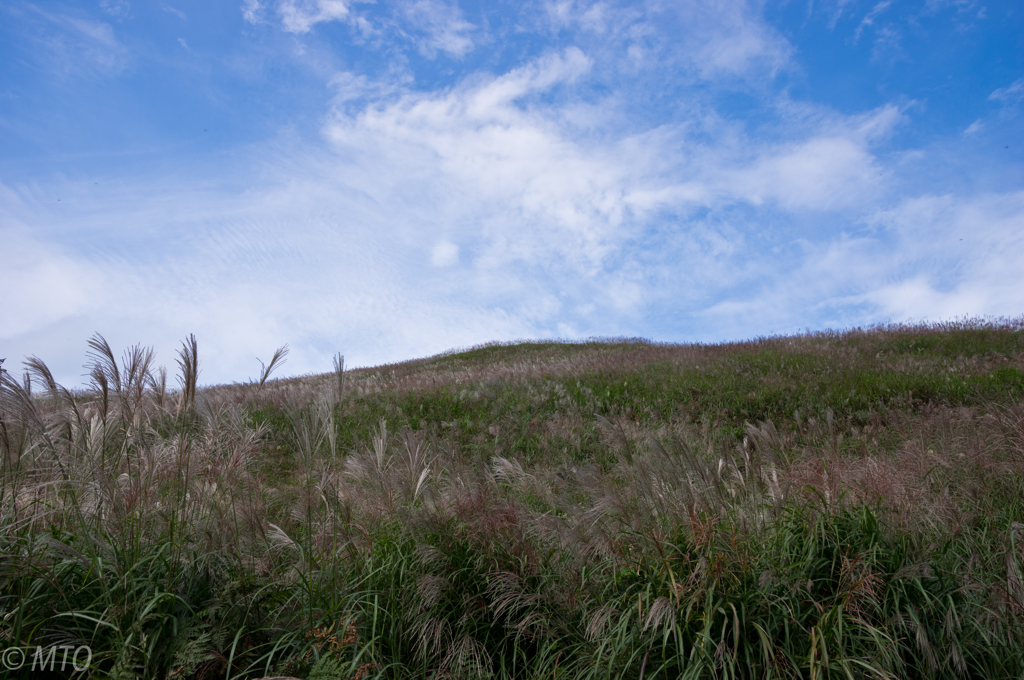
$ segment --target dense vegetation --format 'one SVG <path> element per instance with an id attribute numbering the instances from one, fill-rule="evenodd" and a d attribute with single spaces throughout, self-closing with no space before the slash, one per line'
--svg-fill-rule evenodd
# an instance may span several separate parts
<path id="1" fill-rule="evenodd" d="M 308 679 L 427 678 L 1002 678 L 1021 677 L 1024 658 L 1024 320 L 969 321 L 938 325 L 892 326 L 719 345 L 666 345 L 638 340 L 491 345 L 390 366 L 291 379 L 267 380 L 283 353 L 251 384 L 198 388 L 199 353 L 194 338 L 182 344 L 176 390 L 143 347 L 130 348 L 120 360 L 99 335 L 89 345 L 90 390 L 66 391 L 38 358 L 26 361 L 26 376 L 0 375 L 0 649 L 88 645 L 92 653 L 86 670 L 11 671 L 14 678 L 77 677 L 209 679 L 289 675 Z"/>

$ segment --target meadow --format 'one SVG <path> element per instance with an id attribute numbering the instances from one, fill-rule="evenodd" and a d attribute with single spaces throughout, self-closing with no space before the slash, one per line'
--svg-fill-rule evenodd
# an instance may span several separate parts
<path id="1" fill-rule="evenodd" d="M 97 334 L 86 349 L 89 388 L 66 390 L 38 358 L 0 375 L 0 649 L 87 645 L 92 653 L 86 670 L 9 670 L 9 678 L 79 677 L 202 680 L 289 676 L 311 680 L 391 678 L 1021 678 L 1024 666 L 1024 319 L 968 320 L 939 324 L 895 325 L 712 345 L 659 344 L 638 339 L 494 344 L 383 367 L 346 371 L 340 355 L 331 373 L 273 380 L 287 354 L 283 347 L 251 383 L 201 387 L 202 354 L 193 336 L 183 342 L 172 378 L 138 345 L 119 354 Z"/>

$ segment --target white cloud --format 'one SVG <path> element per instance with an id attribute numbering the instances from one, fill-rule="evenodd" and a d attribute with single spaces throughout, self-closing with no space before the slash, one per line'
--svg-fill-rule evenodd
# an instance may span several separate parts
<path id="1" fill-rule="evenodd" d="M 900 319 L 946 319 L 965 316 L 976 316 L 984 313 L 979 311 L 991 306 L 985 290 L 971 284 L 957 286 L 950 290 L 938 290 L 928 276 L 919 275 L 881 287 L 863 296 L 867 300 L 878 306 L 880 317 Z"/>
<path id="2" fill-rule="evenodd" d="M 788 210 L 805 209 L 825 210 L 855 207 L 878 197 L 887 172 L 872 153 L 871 147 L 887 137 L 904 119 L 902 111 L 895 106 L 887 105 L 865 115 L 847 117 L 828 115 L 819 123 L 813 119 L 789 129 L 790 133 L 799 136 L 796 141 L 772 144 L 764 141 L 744 140 L 746 144 L 761 148 L 753 160 L 723 171 L 718 189 L 724 196 L 735 196 L 756 205 L 773 200 Z"/>
<path id="3" fill-rule="evenodd" d="M 604 35 L 620 29 L 623 25 L 633 23 L 639 14 L 636 9 L 613 8 L 609 3 L 600 1 L 596 2 L 565 0 L 548 0 L 544 5 L 545 15 L 551 27 L 557 30 L 564 28 L 577 26 L 582 29 L 600 35 Z"/>
<path id="4" fill-rule="evenodd" d="M 853 39 L 855 43 L 859 40 L 864 29 L 869 26 L 873 26 L 875 21 L 879 15 L 889 8 L 891 4 L 891 0 L 884 0 L 875 5 L 865 16 L 855 31 Z"/>
<path id="5" fill-rule="evenodd" d="M 182 20 L 187 22 L 187 15 L 181 10 L 172 6 L 165 4 L 161 4 L 161 9 L 165 12 L 170 13 L 176 16 Z"/>
<path id="6" fill-rule="evenodd" d="M 913 289 L 927 298 L 901 297 L 898 288 L 882 288 L 868 297 L 894 316 L 925 315 L 933 317 L 954 314 L 997 314 L 1024 309 L 1024 273 L 1019 265 L 1024 259 L 1024 190 L 965 198 L 950 196 L 924 196 L 906 201 L 893 210 L 880 213 L 875 222 L 898 234 L 898 246 L 889 258 L 893 271 L 909 272 L 905 277 L 913 282 Z M 916 312 L 911 306 L 920 302 Z"/>
<path id="7" fill-rule="evenodd" d="M 128 62 L 129 51 L 118 41 L 113 28 L 109 23 L 93 20 L 76 14 L 46 11 L 33 5 L 28 5 L 35 16 L 43 20 L 34 25 L 30 24 L 22 29 L 26 36 L 40 44 L 52 61 L 51 70 L 65 74 L 115 75 L 123 70 Z"/>
<path id="8" fill-rule="evenodd" d="M 878 62 L 893 61 L 903 57 L 902 46 L 903 35 L 899 28 L 891 25 L 887 25 L 878 28 L 876 32 L 876 38 L 872 48 L 872 60 Z"/>
<path id="9" fill-rule="evenodd" d="M 1016 81 L 1007 87 L 998 89 L 991 93 L 988 99 L 1006 102 L 1008 104 L 1013 104 L 1021 101 L 1024 97 L 1024 77 Z"/>
<path id="10" fill-rule="evenodd" d="M 546 24 L 538 30 L 550 32 L 576 29 L 593 35 L 592 49 L 622 48 L 633 68 L 639 65 L 650 66 L 652 60 L 676 76 L 694 76 L 707 80 L 734 77 L 749 79 L 769 77 L 789 65 L 794 51 L 788 41 L 765 21 L 758 3 L 744 0 L 696 0 L 680 3 L 665 3 L 654 1 L 617 6 L 612 3 L 563 0 L 549 0 L 544 3 Z"/>
<path id="11" fill-rule="evenodd" d="M 243 3 L 241 7 L 244 20 L 253 24 L 263 23 L 263 6 L 259 0 L 243 0 Z"/>
<path id="12" fill-rule="evenodd" d="M 277 6 L 277 12 L 281 19 L 283 30 L 294 33 L 305 33 L 310 31 L 315 24 L 322 22 L 336 21 L 347 18 L 349 14 L 348 3 L 344 0 L 281 0 Z"/>
<path id="13" fill-rule="evenodd" d="M 747 200 L 756 205 L 766 200 L 775 200 L 788 209 L 832 209 L 851 206 L 871 195 L 882 173 L 874 158 L 864 146 L 847 137 L 825 137 L 814 138 L 782 149 L 773 149 L 760 158 L 753 166 L 738 170 L 729 177 L 731 191 L 740 191 Z"/>
<path id="14" fill-rule="evenodd" d="M 401 185 L 428 195 L 453 195 L 449 209 L 458 212 L 458 203 L 477 207 L 482 202 L 497 201 L 501 212 L 511 210 L 538 225 L 523 232 L 537 231 L 538 240 L 520 240 L 502 256 L 521 257 L 537 248 L 552 247 L 550 226 L 558 225 L 561 233 L 573 233 L 574 246 L 563 245 L 556 250 L 588 255 L 593 260 L 600 259 L 599 224 L 617 221 L 624 205 L 613 195 L 616 181 L 621 175 L 609 160 L 592 157 L 560 134 L 556 123 L 530 107 L 530 98 L 582 76 L 590 69 L 590 62 L 582 52 L 572 47 L 560 55 L 551 55 L 501 76 L 437 94 L 406 93 L 391 104 L 370 104 L 352 116 L 339 111 L 325 129 L 326 137 L 347 153 L 358 153 L 360 161 L 390 181 L 395 168 L 406 169 Z M 369 193 L 381 191 L 379 184 L 364 188 Z"/>
<path id="15" fill-rule="evenodd" d="M 946 8 L 952 8 L 956 10 L 958 14 L 963 14 L 969 12 L 973 13 L 974 9 L 978 5 L 977 0 L 927 0 L 921 14 L 932 14 L 937 13 Z M 984 12 L 984 7 L 982 7 L 980 13 Z"/>
<path id="16" fill-rule="evenodd" d="M 937 319 L 968 315 L 1014 315 L 1024 308 L 1024 275 L 1019 266 L 1024 257 L 1024 191 L 971 197 L 925 196 L 904 200 L 895 209 L 882 211 L 870 218 L 871 235 L 856 237 L 845 234 L 818 234 L 813 241 L 802 241 L 797 266 L 777 273 L 759 286 L 755 294 L 717 302 L 704 313 L 712 322 L 741 332 L 744 327 L 759 326 L 793 330 L 811 315 L 834 327 L 897 319 Z"/>
<path id="17" fill-rule="evenodd" d="M 985 126 L 981 119 L 977 119 L 969 126 L 964 130 L 964 135 L 973 135 L 978 133 L 982 131 Z"/>
<path id="18" fill-rule="evenodd" d="M 108 280 L 102 269 L 50 244 L 44 244 L 32 238 L 30 231 L 25 225 L 9 226 L 0 227 L 0 240 L 4 244 L 5 264 L 0 270 L 0 290 L 5 291 L 2 303 L 3 327 L 0 331 L 0 340 L 5 340 L 68 317 L 96 313 L 103 303 L 100 293 Z"/>
<path id="19" fill-rule="evenodd" d="M 459 259 L 459 247 L 448 241 L 442 241 L 435 245 L 431 252 L 431 263 L 436 267 L 449 267 L 458 263 Z"/>
<path id="20" fill-rule="evenodd" d="M 407 42 L 414 44 L 422 55 L 432 59 L 439 51 L 458 59 L 474 49 L 472 34 L 477 28 L 465 19 L 457 3 L 449 3 L 442 0 L 409 0 L 384 9 L 384 14 L 355 13 L 351 0 L 244 0 L 242 7 L 243 17 L 248 23 L 265 23 L 265 10 L 270 10 L 279 17 L 282 30 L 296 34 L 309 33 L 317 23 L 338 21 L 348 24 L 359 43 L 370 41 L 378 47 L 393 49 L 396 45 Z"/>
<path id="21" fill-rule="evenodd" d="M 454 57 L 461 57 L 473 49 L 473 42 L 469 35 L 476 28 L 464 19 L 461 11 L 458 6 L 435 0 L 416 0 L 404 6 L 404 14 L 414 28 L 426 35 L 419 42 L 421 51 L 425 56 L 432 57 L 436 51 L 440 50 Z"/>
<path id="22" fill-rule="evenodd" d="M 436 237 L 430 232 L 415 234 L 401 229 L 421 206 L 383 206 L 323 176 L 323 158 L 312 152 L 307 157 L 268 160 L 259 172 L 264 182 L 258 190 L 212 195 L 200 190 L 209 180 L 196 177 L 184 183 L 165 177 L 140 178 L 98 197 L 93 187 L 64 182 L 65 201 L 75 205 L 71 213 L 52 207 L 38 191 L 11 191 L 0 185 L 0 237 L 18 264 L 0 271 L 0 290 L 9 291 L 0 341 L 11 366 L 23 355 L 39 354 L 59 370 L 60 380 L 77 385 L 86 338 L 101 331 L 115 347 L 141 342 L 156 344 L 162 363 L 171 363 L 178 340 L 193 331 L 200 340 L 205 381 L 238 380 L 254 372 L 255 360 L 287 341 L 294 347 L 288 370 L 299 372 L 327 369 L 332 352 L 343 351 L 352 365 L 392 361 L 501 337 L 528 337 L 538 334 L 530 310 L 466 292 L 464 278 L 452 281 L 444 268 L 435 268 L 423 243 Z M 442 266 L 452 260 L 451 248 L 441 247 Z M 50 341 L 59 334 L 64 341 L 57 346 Z M 252 158 L 241 162 L 241 167 L 254 165 Z M 278 173 L 266 184 L 271 168 Z"/>
<path id="23" fill-rule="evenodd" d="M 786 210 L 852 210 L 859 215 L 879 197 L 881 181 L 890 175 L 870 150 L 905 119 L 901 109 L 889 105 L 863 115 L 842 117 L 824 112 L 796 115 L 790 143 L 772 143 L 752 138 L 735 125 L 696 118 L 635 135 L 582 143 L 560 109 L 549 104 L 553 91 L 572 80 L 587 78 L 593 63 L 581 52 L 569 50 L 490 79 L 476 78 L 442 93 L 408 92 L 366 104 L 356 112 L 338 113 L 325 128 L 326 137 L 367 174 L 359 188 L 378 200 L 423 205 L 432 220 L 460 231 L 468 245 L 459 260 L 477 277 L 475 289 L 488 296 L 533 289 L 528 279 L 536 270 L 555 271 L 559 285 L 572 289 L 567 299 L 599 299 L 622 320 L 642 313 L 659 281 L 693 284 L 687 293 L 697 297 L 770 273 L 772 255 L 752 259 L 744 254 L 745 228 L 716 221 L 691 221 L 683 216 L 710 207 L 723 211 L 743 202 L 755 205 L 771 202 Z M 677 231 L 659 233 L 649 242 L 644 231 L 664 211 L 680 215 Z M 560 308 L 564 324 L 583 328 L 603 314 L 578 303 L 574 313 L 592 315 L 569 322 L 565 306 Z M 436 265 L 444 259 L 436 249 L 431 258 Z M 678 294 L 674 286 L 663 294 Z"/>
<path id="24" fill-rule="evenodd" d="M 406 93 L 387 106 L 372 101 L 355 116 L 338 115 L 324 131 L 342 148 L 338 155 L 295 149 L 288 157 L 238 163 L 263 178 L 257 191 L 206 199 L 194 186 L 161 179 L 141 180 L 90 205 L 77 205 L 72 219 L 39 208 L 21 220 L 33 225 L 37 253 L 74 234 L 76 243 L 118 242 L 127 254 L 110 253 L 102 268 L 106 277 L 91 277 L 96 255 L 81 246 L 73 262 L 51 265 L 97 281 L 86 316 L 76 321 L 77 301 L 40 317 L 18 311 L 25 321 L 6 345 L 13 356 L 62 324 L 84 338 L 98 329 L 114 342 L 134 328 L 127 342 L 152 341 L 169 357 L 177 339 L 195 330 L 214 369 L 207 370 L 207 381 L 246 375 L 246 359 L 288 341 L 294 348 L 289 370 L 302 371 L 325 367 L 332 352 L 341 349 L 354 363 L 393 360 L 501 337 L 537 337 L 580 314 L 600 316 L 605 306 L 627 314 L 643 294 L 636 277 L 603 273 L 602 259 L 617 238 L 613 226 L 623 208 L 615 186 L 618 159 L 589 154 L 559 132 L 535 98 L 587 74 L 591 62 L 578 50 L 570 49 L 494 78 L 433 95 Z M 175 248 L 155 247 L 168 237 L 173 224 Z M 613 335 L 618 329 L 610 318 L 601 328 Z M 147 252 L 146 262 L 132 259 L 127 252 Z M 210 173 L 239 177 L 237 168 Z"/>
<path id="25" fill-rule="evenodd" d="M 343 106 L 350 102 L 357 101 L 372 101 L 377 102 L 384 101 L 402 92 L 404 88 L 413 84 L 411 76 L 406 72 L 397 72 L 388 74 L 386 78 L 371 79 L 362 74 L 355 74 L 347 71 L 334 74 L 328 82 L 329 86 L 335 90 L 334 105 Z"/>
<path id="26" fill-rule="evenodd" d="M 128 0 L 100 0 L 100 6 L 103 11 L 112 16 L 120 18 L 125 17 L 130 13 L 130 4 Z"/>
<path id="27" fill-rule="evenodd" d="M 848 5 L 856 4 L 855 0 L 826 0 L 819 5 L 828 16 L 828 24 L 829 30 L 834 30 L 846 9 Z M 815 9 L 814 5 L 809 5 L 808 10 L 808 15 Z"/>
<path id="28" fill-rule="evenodd" d="M 730 0 L 723 2 L 715 1 L 682 3 L 676 6 L 681 26 L 685 32 L 682 37 L 682 47 L 690 51 L 692 62 L 704 78 L 710 79 L 723 75 L 771 75 L 788 64 L 792 55 L 792 48 L 786 40 L 765 22 L 756 7 L 742 0 Z"/>

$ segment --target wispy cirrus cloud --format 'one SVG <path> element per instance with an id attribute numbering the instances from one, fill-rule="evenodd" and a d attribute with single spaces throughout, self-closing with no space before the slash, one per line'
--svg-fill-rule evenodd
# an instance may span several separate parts
<path id="1" fill-rule="evenodd" d="M 969 197 L 924 195 L 899 202 L 895 207 L 863 218 L 864 229 L 854 227 L 831 238 L 802 241 L 800 263 L 791 271 L 779 276 L 748 299 L 723 301 L 712 306 L 703 314 L 717 323 L 740 328 L 747 324 L 797 326 L 810 309 L 827 320 L 827 325 L 838 327 L 897 319 L 938 319 L 969 315 L 1006 315 L 1024 308 L 1024 288 L 1001 283 L 1019 280 L 1016 263 L 1024 258 L 1024 237 L 1018 225 L 1024 224 L 1024 192 L 1008 192 Z"/>
<path id="2" fill-rule="evenodd" d="M 175 7 L 165 4 L 161 4 L 161 8 L 164 12 L 169 13 L 177 17 L 183 21 L 187 21 L 188 19 L 186 13 L 179 9 Z"/>
<path id="3" fill-rule="evenodd" d="M 453 57 L 461 57 L 473 49 L 474 45 L 471 35 L 475 28 L 472 24 L 465 20 L 462 12 L 458 5 L 434 0 L 415 0 L 403 6 L 402 11 L 410 24 L 422 37 L 418 38 L 419 48 L 424 55 L 431 59 L 437 51 L 444 52 Z"/>
<path id="4" fill-rule="evenodd" d="M 883 0 L 875 5 L 863 18 L 854 32 L 853 40 L 855 42 L 859 40 L 865 28 L 875 25 L 875 20 L 891 6 L 891 0 Z"/>
<path id="5" fill-rule="evenodd" d="M 458 5 L 440 0 L 413 0 L 397 4 L 384 14 L 378 12 L 373 15 L 357 11 L 349 0 L 272 0 L 265 2 L 258 0 L 245 0 L 242 6 L 242 13 L 245 20 L 252 24 L 263 23 L 276 18 L 282 31 L 300 35 L 308 33 L 319 23 L 346 22 L 361 38 L 372 37 L 381 38 L 384 33 L 395 39 L 408 41 L 415 45 L 423 57 L 433 59 L 439 51 L 455 58 L 461 57 L 474 48 L 472 34 L 476 27 L 466 20 Z"/>
<path id="6" fill-rule="evenodd" d="M 997 315 L 1024 308 L 1024 287 L 1003 285 L 1018 278 L 1019 262 L 1024 260 L 1024 190 L 965 197 L 925 195 L 907 200 L 873 218 L 874 223 L 894 236 L 895 246 L 887 254 L 877 253 L 884 259 L 886 276 L 878 287 L 863 293 L 864 300 L 871 303 L 882 316 L 896 318 L 937 318 L 981 314 Z"/>
<path id="7" fill-rule="evenodd" d="M 282 0 L 277 5 L 276 10 L 281 19 L 283 30 L 294 33 L 306 33 L 317 23 L 340 20 L 346 18 L 349 14 L 349 4 L 343 0 Z"/>
<path id="8" fill-rule="evenodd" d="M 47 69 L 51 74 L 70 75 L 93 75 L 112 76 L 120 74 L 129 63 L 129 51 L 117 37 L 113 26 L 105 21 L 99 21 L 78 12 L 47 9 L 27 4 L 16 4 L 4 8 L 20 20 L 21 33 L 20 37 L 35 46 L 33 58 L 44 59 L 49 63 Z M 126 5 L 116 7 L 118 12 L 127 11 Z"/>
<path id="9" fill-rule="evenodd" d="M 130 13 L 131 7 L 129 0 L 100 0 L 99 7 L 107 14 L 119 18 L 127 17 Z"/>
<path id="10" fill-rule="evenodd" d="M 273 15 L 280 23 L 282 30 L 292 33 L 301 34 L 307 33 L 318 23 L 343 20 L 350 16 L 350 3 L 345 0 L 272 0 L 265 2 L 258 0 L 243 0 L 242 9 L 243 18 L 250 23 L 262 23 L 268 20 L 267 13 Z"/>
<path id="11" fill-rule="evenodd" d="M 592 50 L 623 46 L 626 52 L 625 69 L 630 66 L 671 68 L 705 80 L 724 77 L 759 78 L 771 77 L 789 64 L 793 54 L 792 46 L 779 32 L 764 21 L 758 6 L 745 0 L 727 0 L 719 3 L 705 0 L 667 5 L 659 2 L 625 3 L 550 0 L 544 3 L 543 21 L 538 22 L 537 31 L 577 30 L 594 38 L 588 44 Z"/>
<path id="12" fill-rule="evenodd" d="M 1008 107 L 1020 103 L 1024 98 L 1024 78 L 1021 78 L 1006 87 L 998 89 L 992 92 L 989 98 L 991 100 L 1004 102 Z"/>
<path id="13" fill-rule="evenodd" d="M 884 179 L 889 173 L 872 151 L 872 147 L 885 137 L 906 118 L 897 106 L 887 105 L 865 115 L 845 116 L 830 116 L 821 122 L 809 121 L 799 133 L 802 138 L 781 143 L 768 143 L 753 161 L 730 172 L 727 190 L 732 196 L 757 204 L 768 199 L 789 210 L 808 209 L 822 210 L 849 209 L 879 197 Z M 748 140 L 749 144 L 757 146 L 755 140 Z"/>
<path id="14" fill-rule="evenodd" d="M 692 62 L 704 78 L 709 78 L 729 74 L 773 75 L 788 64 L 792 56 L 792 48 L 788 41 L 760 17 L 754 6 L 741 0 L 732 0 L 728 2 L 702 2 L 682 3 L 675 8 L 679 15 L 679 24 L 685 28 L 684 40 Z"/>

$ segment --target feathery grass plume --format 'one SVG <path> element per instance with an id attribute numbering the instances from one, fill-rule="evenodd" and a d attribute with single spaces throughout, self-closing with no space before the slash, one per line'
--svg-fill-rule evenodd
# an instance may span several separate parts
<path id="1" fill-rule="evenodd" d="M 91 370 L 94 376 L 102 376 L 105 385 L 112 387 L 115 393 L 119 398 L 123 397 L 124 387 L 122 383 L 120 367 L 114 354 L 106 340 L 101 334 L 96 333 L 88 341 L 89 350 L 86 355 L 92 362 Z"/>
<path id="2" fill-rule="evenodd" d="M 276 349 L 269 363 L 265 365 L 261 360 L 257 359 L 261 365 L 261 370 L 259 379 L 256 384 L 255 395 L 260 393 L 272 372 L 286 361 L 286 357 L 289 352 L 289 346 L 286 344 Z"/>
<path id="3" fill-rule="evenodd" d="M 155 405 L 158 410 L 164 409 L 164 403 L 167 393 L 167 368 L 161 365 L 150 377 L 149 386 L 152 391 L 155 401 Z"/>
<path id="4" fill-rule="evenodd" d="M 337 353 L 333 358 L 334 373 L 336 381 L 334 387 L 334 406 L 341 404 L 344 395 L 345 379 L 345 370 L 344 357 L 341 353 Z"/>
<path id="5" fill-rule="evenodd" d="M 181 372 L 179 378 L 180 390 L 178 403 L 176 409 L 176 417 L 194 409 L 199 368 L 197 344 L 194 334 L 190 334 L 189 338 L 182 342 L 182 349 L 178 351 L 178 356 L 176 360 Z"/>
<path id="6" fill-rule="evenodd" d="M 30 373 L 38 367 L 45 376 L 50 372 L 41 362 L 32 362 L 33 368 L 26 372 L 25 387 L 10 378 L 6 371 L 0 375 L 0 396 L 5 414 L 19 424 L 27 441 L 27 445 L 17 458 L 20 464 L 23 455 L 28 455 L 35 467 L 44 468 L 54 463 L 64 483 L 71 481 L 66 455 L 69 444 L 67 439 L 69 432 L 58 402 L 54 398 L 49 405 L 49 410 L 43 410 L 27 387 L 31 384 Z M 53 394 L 59 397 L 60 391 L 54 383 Z"/>

